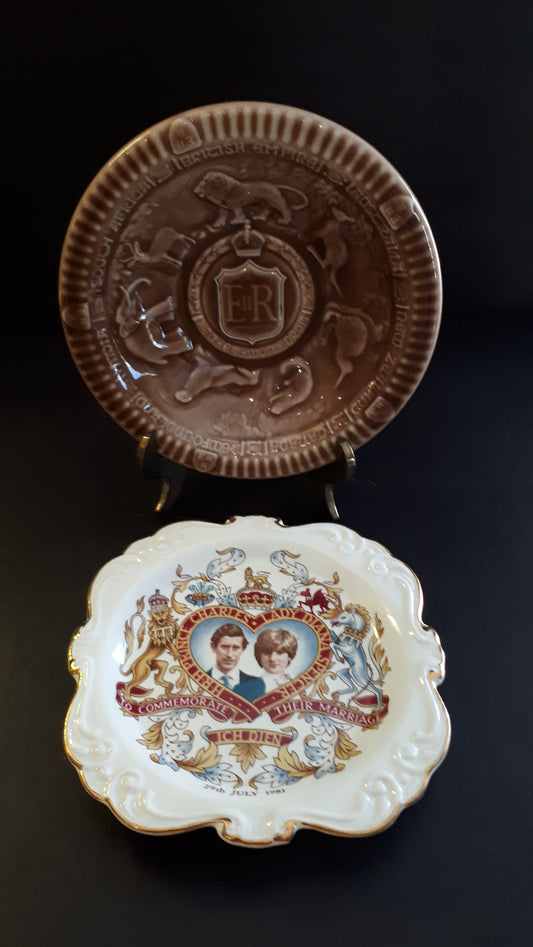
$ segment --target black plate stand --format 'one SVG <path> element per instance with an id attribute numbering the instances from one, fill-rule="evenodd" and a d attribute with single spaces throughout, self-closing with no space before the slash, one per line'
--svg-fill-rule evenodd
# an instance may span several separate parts
<path id="1" fill-rule="evenodd" d="M 160 493 L 155 508 L 158 513 L 166 516 L 172 511 L 179 497 L 189 469 L 163 457 L 158 453 L 156 436 L 152 433 L 141 438 L 137 450 L 137 454 L 144 476 L 160 480 Z M 354 475 L 356 467 L 355 451 L 346 439 L 341 438 L 336 441 L 337 460 L 318 471 L 313 471 L 309 476 L 320 483 L 328 513 L 335 522 L 340 518 L 335 500 L 334 485 L 349 481 Z"/>

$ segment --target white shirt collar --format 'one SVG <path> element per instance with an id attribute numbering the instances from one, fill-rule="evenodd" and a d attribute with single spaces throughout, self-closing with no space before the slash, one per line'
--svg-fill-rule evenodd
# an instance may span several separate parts
<path id="1" fill-rule="evenodd" d="M 212 671 L 212 677 L 216 680 L 222 683 L 222 677 L 225 676 L 229 681 L 232 689 L 240 680 L 240 673 L 234 670 L 233 672 L 225 674 L 222 672 L 215 666 Z"/>

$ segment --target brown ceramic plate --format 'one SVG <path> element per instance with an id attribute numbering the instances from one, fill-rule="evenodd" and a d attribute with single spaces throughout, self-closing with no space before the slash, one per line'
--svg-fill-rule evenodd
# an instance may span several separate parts
<path id="1" fill-rule="evenodd" d="M 334 461 L 336 439 L 346 437 L 355 448 L 369 440 L 398 413 L 418 385 L 431 358 L 440 322 L 441 284 L 437 252 L 427 221 L 413 194 L 391 165 L 361 138 L 334 123 L 301 110 L 263 103 L 228 103 L 192 110 L 164 121 L 138 136 L 108 162 L 87 190 L 74 215 L 65 240 L 60 270 L 60 305 L 67 341 L 82 376 L 105 410 L 135 438 L 154 431 L 159 451 L 169 459 L 205 472 L 232 477 L 277 477 L 306 471 Z"/>

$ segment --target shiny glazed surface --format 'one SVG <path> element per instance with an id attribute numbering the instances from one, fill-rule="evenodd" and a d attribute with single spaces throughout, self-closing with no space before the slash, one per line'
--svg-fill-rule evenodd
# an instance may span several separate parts
<path id="1" fill-rule="evenodd" d="M 72 354 L 87 384 L 111 416 L 135 437 L 155 431 L 159 451 L 170 459 L 205 472 L 238 477 L 282 476 L 316 468 L 335 459 L 335 441 L 343 436 L 358 448 L 392 420 L 417 387 L 431 357 L 440 322 L 441 286 L 437 253 L 427 222 L 413 194 L 387 161 L 358 136 L 327 120 L 297 109 L 261 103 L 231 103 L 197 109 L 169 119 L 137 137 L 106 165 L 84 194 L 67 233 L 61 264 L 60 299 L 63 324 Z"/>
<path id="2" fill-rule="evenodd" d="M 106 803 L 128 827 L 152 834 L 173 833 L 211 824 L 225 840 L 258 848 L 287 842 L 303 825 L 340 835 L 365 835 L 385 828 L 422 793 L 447 750 L 450 732 L 447 712 L 436 690 L 444 675 L 444 657 L 436 633 L 421 622 L 421 592 L 414 574 L 382 547 L 339 525 L 323 524 L 288 528 L 262 517 L 244 517 L 222 525 L 198 522 L 174 524 L 136 543 L 100 571 L 91 588 L 89 619 L 72 641 L 69 665 L 78 685 L 65 723 L 65 747 L 89 793 Z"/>

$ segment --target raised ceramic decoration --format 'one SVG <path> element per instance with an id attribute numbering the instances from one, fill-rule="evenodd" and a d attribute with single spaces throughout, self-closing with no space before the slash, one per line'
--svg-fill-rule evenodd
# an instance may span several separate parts
<path id="1" fill-rule="evenodd" d="M 197 522 L 174 524 L 135 544 L 99 572 L 91 588 L 89 620 L 72 639 L 69 665 L 78 687 L 67 716 L 64 735 L 67 752 L 89 793 L 107 804 L 124 824 L 143 833 L 169 834 L 211 824 L 229 842 L 257 848 L 289 841 L 298 828 L 307 827 L 345 836 L 372 834 L 390 825 L 403 808 L 419 798 L 447 750 L 450 732 L 447 712 L 436 690 L 444 675 L 444 656 L 436 633 L 421 621 L 421 591 L 415 575 L 381 546 L 339 525 L 321 524 L 288 528 L 263 517 L 246 517 L 222 525 Z"/>
<path id="2" fill-rule="evenodd" d="M 90 185 L 76 211 L 65 239 L 60 276 L 60 305 L 67 341 L 83 378 L 109 414 L 136 438 L 154 432 L 159 452 L 173 461 L 205 472 L 232 477 L 275 477 L 307 471 L 336 460 L 335 443 L 342 436 L 357 449 L 393 419 L 417 387 L 432 354 L 440 322 L 441 284 L 437 252 L 427 221 L 414 195 L 392 166 L 366 142 L 337 124 L 301 110 L 262 103 L 228 103 L 192 110 L 164 121 L 138 136 L 109 162 Z"/>

